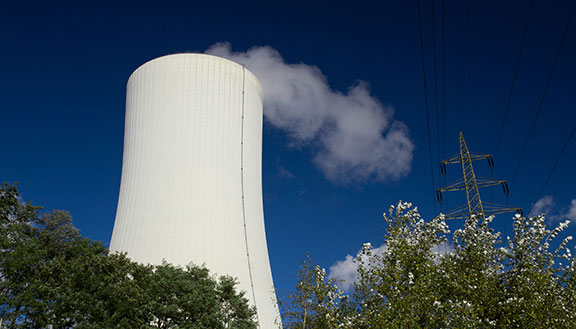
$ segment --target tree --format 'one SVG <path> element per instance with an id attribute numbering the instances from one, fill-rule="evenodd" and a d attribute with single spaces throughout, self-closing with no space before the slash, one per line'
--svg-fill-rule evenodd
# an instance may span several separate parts
<path id="1" fill-rule="evenodd" d="M 401 202 L 392 207 L 384 217 L 387 227 L 385 234 L 385 248 L 377 253 L 370 244 L 365 244 L 356 260 L 358 278 L 349 296 L 341 295 L 332 303 L 325 304 L 312 297 L 322 291 L 335 291 L 337 282 L 318 278 L 316 273 L 324 270 L 306 260 L 300 272 L 296 289 L 285 302 L 298 306 L 283 314 L 289 328 L 547 328 L 574 328 L 576 313 L 576 280 L 575 269 L 576 261 L 568 247 L 571 237 L 566 237 L 559 243 L 553 241 L 567 226 L 569 221 L 559 224 L 553 231 L 546 228 L 544 215 L 526 219 L 520 215 L 514 216 L 514 235 L 503 243 L 499 234 L 490 227 L 493 217 L 468 219 L 461 229 L 453 231 L 451 244 L 446 244 L 450 231 L 442 215 L 425 222 L 411 204 Z M 304 314 L 310 314 L 310 310 L 314 310 L 313 314 L 338 314 L 331 323 L 308 321 L 303 323 Z"/>
<path id="2" fill-rule="evenodd" d="M 341 321 L 344 314 L 346 299 L 342 300 L 343 294 L 337 286 L 335 281 L 326 278 L 326 271 L 318 265 L 314 265 L 308 255 L 302 264 L 296 276 L 298 283 L 296 287 L 296 291 L 289 294 L 285 300 L 280 300 L 279 302 L 285 324 L 285 329 L 310 328 L 336 328 Z"/>
<path id="3" fill-rule="evenodd" d="M 11 328 L 138 328 L 226 328 L 247 329 L 256 328 L 255 309 L 249 306 L 244 294 L 235 290 L 236 281 L 230 277 L 213 277 L 205 267 L 190 265 L 183 269 L 166 263 L 158 266 L 147 266 L 130 261 L 124 254 L 112 254 L 101 244 L 82 237 L 72 223 L 72 218 L 69 213 L 62 211 L 40 213 L 41 208 L 20 201 L 16 186 L 4 184 L 0 190 L 0 314 L 4 326 Z"/>

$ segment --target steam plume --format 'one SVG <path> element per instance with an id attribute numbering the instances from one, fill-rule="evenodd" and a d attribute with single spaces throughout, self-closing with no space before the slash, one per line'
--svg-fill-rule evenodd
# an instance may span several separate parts
<path id="1" fill-rule="evenodd" d="M 328 84 L 327 79 L 317 67 L 305 64 L 287 64 L 275 49 L 268 46 L 254 47 L 245 52 L 232 52 L 230 43 L 217 43 L 209 48 L 206 53 L 224 57 L 245 65 L 262 83 L 264 94 L 264 116 L 271 125 L 285 131 L 296 144 L 313 146 L 314 154 L 313 162 L 331 182 L 342 184 L 372 181 L 383 181 L 402 178 L 410 171 L 414 147 L 405 124 L 393 119 L 394 110 L 371 95 L 368 84 L 364 82 L 358 82 L 345 93 L 333 90 Z"/>

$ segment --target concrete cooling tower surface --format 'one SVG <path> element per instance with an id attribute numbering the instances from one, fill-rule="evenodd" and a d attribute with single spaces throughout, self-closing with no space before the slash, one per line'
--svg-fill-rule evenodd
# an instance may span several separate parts
<path id="1" fill-rule="evenodd" d="M 263 215 L 261 169 L 262 137 L 262 89 L 256 77 L 242 66 L 226 59 L 204 54 L 177 54 L 158 58 L 144 64 L 133 73 L 127 84 L 126 116 L 122 176 L 117 213 L 110 247 L 111 251 L 127 252 L 130 258 L 141 263 L 161 264 L 163 260 L 177 265 L 204 264 L 214 273 L 239 278 L 239 289 L 244 290 L 251 304 L 256 306 L 260 329 L 276 328 L 279 315 L 268 256 Z"/>

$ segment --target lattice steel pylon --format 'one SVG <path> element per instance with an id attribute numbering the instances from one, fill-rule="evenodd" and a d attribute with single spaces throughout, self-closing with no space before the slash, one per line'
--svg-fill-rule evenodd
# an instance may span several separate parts
<path id="1" fill-rule="evenodd" d="M 476 176 L 473 167 L 472 162 L 478 160 L 487 159 L 490 168 L 494 167 L 493 157 L 488 154 L 484 154 L 470 153 L 467 146 L 462 131 L 459 135 L 460 143 L 460 153 L 440 162 L 441 173 L 446 176 L 446 164 L 461 164 L 462 167 L 463 177 L 442 188 L 436 190 L 438 200 L 441 204 L 443 200 L 442 192 L 466 190 L 467 204 L 459 207 L 450 211 L 445 214 L 446 219 L 465 219 L 470 218 L 474 215 L 483 218 L 486 216 L 514 212 L 522 213 L 522 209 L 493 203 L 482 202 L 480 197 L 479 188 L 501 185 L 506 196 L 509 194 L 509 189 L 506 181 Z"/>

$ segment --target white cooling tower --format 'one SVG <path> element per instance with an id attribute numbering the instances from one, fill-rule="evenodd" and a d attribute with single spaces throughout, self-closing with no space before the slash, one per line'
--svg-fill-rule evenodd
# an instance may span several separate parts
<path id="1" fill-rule="evenodd" d="M 266 329 L 279 327 L 275 323 L 279 316 L 268 256 L 263 215 L 261 179 L 262 125 L 262 89 L 256 77 L 242 66 L 229 60 L 209 55 L 188 53 L 164 56 L 145 63 L 134 72 L 128 82 L 122 176 L 117 213 L 110 247 L 111 251 L 126 252 L 131 259 L 142 263 L 159 264 L 164 260 L 177 265 L 204 264 L 214 273 L 230 275 L 239 279 L 239 287 L 256 308 L 260 328 Z"/>

